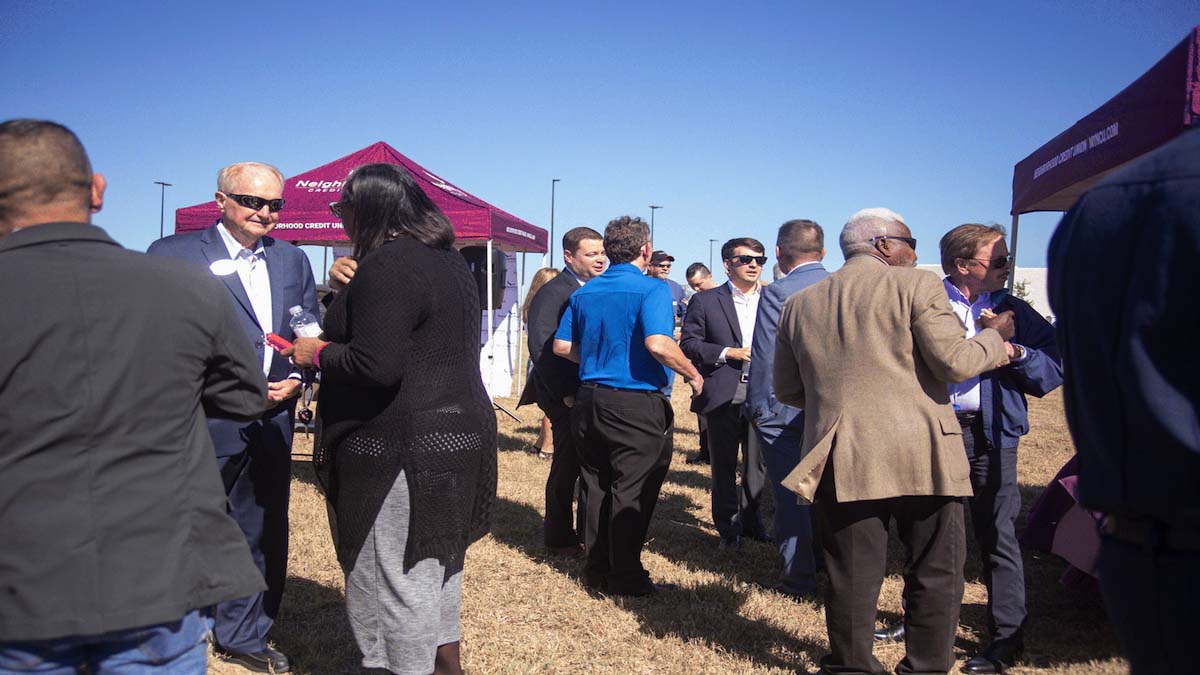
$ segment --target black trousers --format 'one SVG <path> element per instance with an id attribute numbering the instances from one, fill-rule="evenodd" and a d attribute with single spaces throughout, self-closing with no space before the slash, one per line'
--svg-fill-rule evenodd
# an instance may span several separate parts
<path id="1" fill-rule="evenodd" d="M 981 415 L 971 420 L 963 420 L 963 439 L 970 467 L 970 478 L 975 495 L 968 500 L 975 538 L 982 560 L 982 577 L 988 592 L 988 627 L 993 641 L 1004 640 L 1019 636 L 1027 615 L 1025 601 L 1025 585 L 1022 556 L 1014 524 L 1021 508 L 1021 497 L 1017 481 L 1017 447 L 996 448 L 985 438 Z"/>
<path id="2" fill-rule="evenodd" d="M 699 459 L 705 462 L 710 462 L 710 447 L 708 433 L 708 427 L 706 417 L 702 414 L 698 413 L 696 414 L 698 426 L 699 446 L 698 455 Z"/>
<path id="3" fill-rule="evenodd" d="M 590 585 L 605 585 L 612 592 L 634 592 L 651 583 L 640 559 L 650 520 L 671 461 L 671 449 L 666 440 L 673 423 L 673 413 L 669 400 L 659 392 L 642 392 L 606 389 L 585 384 L 580 389 L 571 416 L 576 445 L 581 459 L 581 473 L 587 493 L 585 536 L 587 551 L 584 580 Z"/>
<path id="4" fill-rule="evenodd" d="M 1106 607 L 1133 675 L 1197 672 L 1197 662 L 1191 641 L 1194 637 L 1194 621 L 1190 620 L 1200 602 L 1200 587 L 1195 578 L 1200 565 L 1200 550 L 1166 550 L 1128 543 L 1106 536 L 1102 541 L 1097 567 Z"/>
<path id="5" fill-rule="evenodd" d="M 752 433 L 748 421 L 740 413 L 741 405 L 725 404 L 706 414 L 712 484 L 711 495 L 713 519 L 719 534 L 724 537 L 744 534 L 760 534 L 765 532 L 758 515 L 759 502 L 765 483 L 765 464 L 757 435 Z M 742 480 L 740 488 L 737 481 L 739 446 L 742 451 Z"/>
<path id="6" fill-rule="evenodd" d="M 584 529 L 586 505 L 586 485 L 580 480 L 580 461 L 571 427 L 571 410 L 560 401 L 555 404 L 539 394 L 538 405 L 551 422 L 554 451 L 545 490 L 544 543 L 548 548 L 561 548 L 584 543 Z M 575 509 L 577 492 L 579 508 Z"/>
<path id="7" fill-rule="evenodd" d="M 815 508 L 829 582 L 826 592 L 826 623 L 832 652 L 821 660 L 822 672 L 841 674 L 880 673 L 883 665 L 872 654 L 878 596 L 886 569 L 889 519 L 894 518 L 905 549 L 906 655 L 896 668 L 896 673 L 946 673 L 954 664 L 952 650 L 963 592 L 962 568 L 965 561 L 964 511 L 961 498 L 930 496 L 910 496 L 876 500 L 849 502 L 837 502 L 831 457 L 816 493 Z"/>

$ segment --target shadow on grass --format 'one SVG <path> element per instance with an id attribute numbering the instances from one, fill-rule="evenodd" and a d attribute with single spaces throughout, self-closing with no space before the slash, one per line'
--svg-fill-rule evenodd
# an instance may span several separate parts
<path id="1" fill-rule="evenodd" d="M 675 591 L 667 591 L 650 598 L 612 598 L 613 602 L 637 616 L 643 632 L 658 637 L 674 636 L 687 640 L 697 639 L 765 666 L 794 670 L 803 664 L 779 655 L 805 653 L 813 663 L 827 650 L 821 645 L 801 639 L 769 623 L 743 618 L 737 613 L 750 596 L 750 591 L 739 587 L 744 575 L 736 572 L 745 560 L 731 554 L 716 570 L 724 580 Z M 495 539 L 582 585 L 582 561 L 548 555 L 542 545 L 542 516 L 535 508 L 500 497 L 495 504 L 492 534 Z M 663 495 L 652 521 L 648 549 L 673 558 L 677 555 L 696 564 L 717 554 L 710 535 L 699 529 L 699 521 L 684 511 L 685 498 L 674 495 Z M 774 548 L 756 544 L 756 559 L 766 552 L 774 556 Z"/>
<path id="2" fill-rule="evenodd" d="M 307 578 L 289 576 L 280 614 L 270 634 L 275 647 L 290 657 L 296 670 L 311 673 L 356 673 L 361 671 L 360 665 L 361 657 L 352 633 L 346 612 L 345 597 L 339 589 L 327 587 Z"/>

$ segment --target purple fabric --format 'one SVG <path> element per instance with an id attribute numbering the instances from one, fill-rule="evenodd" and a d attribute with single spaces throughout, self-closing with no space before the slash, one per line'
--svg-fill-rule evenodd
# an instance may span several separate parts
<path id="1" fill-rule="evenodd" d="M 379 142 L 351 154 L 286 180 L 283 194 L 286 204 L 272 236 L 299 244 L 322 244 L 343 243 L 347 241 L 341 222 L 330 213 L 329 203 L 338 200 L 343 180 L 353 168 L 370 163 L 390 163 L 404 166 L 435 204 L 447 215 L 454 227 L 457 240 L 463 242 L 484 242 L 489 239 L 511 250 L 533 252 L 547 252 L 547 232 L 468 193 L 420 166 L 384 142 Z M 180 233 L 210 227 L 220 215 L 214 201 L 177 209 L 175 232 Z"/>
<path id="2" fill-rule="evenodd" d="M 1086 189 L 1121 166 L 1167 142 L 1187 128 L 1200 122 L 1200 27 L 1195 27 L 1188 36 L 1149 70 L 1117 95 L 1018 163 L 1014 168 L 1012 214 L 1040 211 L 1066 211 Z"/>
<path id="3" fill-rule="evenodd" d="M 1020 537 L 1021 544 L 1028 548 L 1058 555 L 1089 575 L 1095 575 L 1095 562 L 1100 543 L 1098 528 L 1101 514 L 1085 509 L 1078 504 L 1078 481 L 1079 459 L 1077 455 L 1070 459 L 1050 482 L 1028 512 L 1025 530 Z"/>

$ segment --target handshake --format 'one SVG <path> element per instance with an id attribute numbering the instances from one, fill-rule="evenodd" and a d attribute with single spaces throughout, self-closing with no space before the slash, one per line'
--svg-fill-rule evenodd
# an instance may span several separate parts
<path id="1" fill-rule="evenodd" d="M 980 328 L 991 328 L 997 331 L 1005 341 L 1005 346 L 1008 359 L 1011 360 L 1019 355 L 1018 348 L 1012 345 L 1010 341 L 1015 334 L 1014 313 L 1010 309 L 997 314 L 990 309 L 985 309 L 981 311 L 978 323 Z"/>

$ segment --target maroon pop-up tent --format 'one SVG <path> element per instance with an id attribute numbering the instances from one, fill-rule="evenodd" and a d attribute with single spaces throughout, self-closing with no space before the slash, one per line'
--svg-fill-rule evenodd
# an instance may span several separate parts
<path id="1" fill-rule="evenodd" d="M 1189 127 L 1200 122 L 1200 25 L 1174 48 L 1147 72 L 1107 102 L 1022 160 L 1014 166 L 1012 208 L 1013 224 L 1011 250 L 1015 260 L 1019 214 L 1041 211 L 1067 211 L 1081 194 L 1110 174 L 1170 140 Z"/>
<path id="2" fill-rule="evenodd" d="M 465 243 L 487 243 L 512 251 L 543 253 L 547 251 L 547 232 L 468 193 L 422 167 L 384 142 L 377 143 L 286 180 L 283 196 L 286 203 L 272 236 L 298 244 L 332 245 L 348 242 L 341 223 L 330 211 L 329 203 L 338 199 L 343 182 L 352 168 L 371 163 L 391 163 L 405 167 L 424 191 L 449 218 L 454 227 L 457 241 Z M 202 229 L 212 226 L 220 215 L 214 201 L 176 210 L 176 233 Z"/>

